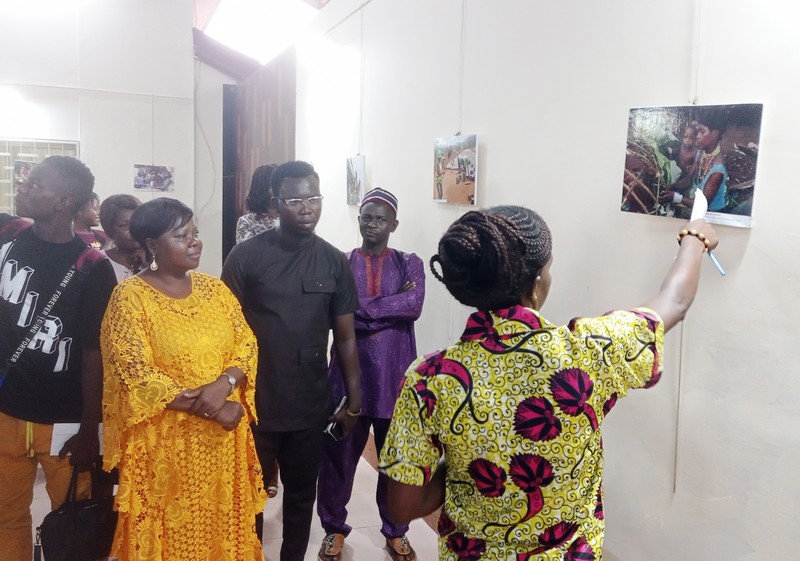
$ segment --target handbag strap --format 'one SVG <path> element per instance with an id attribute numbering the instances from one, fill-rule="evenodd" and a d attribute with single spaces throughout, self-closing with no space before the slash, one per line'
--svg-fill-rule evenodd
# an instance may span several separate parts
<path id="1" fill-rule="evenodd" d="M 65 502 L 68 504 L 74 504 L 77 494 L 77 487 L 79 471 L 75 465 L 73 468 Z"/>
<path id="2" fill-rule="evenodd" d="M 90 470 L 89 470 L 91 478 L 91 493 L 90 498 L 100 498 L 100 477 L 99 470 L 102 469 L 97 462 L 93 462 Z M 67 488 L 66 502 L 73 503 L 76 501 L 78 485 L 78 480 L 80 472 L 76 466 L 73 466 L 73 468 L 68 489 Z"/>

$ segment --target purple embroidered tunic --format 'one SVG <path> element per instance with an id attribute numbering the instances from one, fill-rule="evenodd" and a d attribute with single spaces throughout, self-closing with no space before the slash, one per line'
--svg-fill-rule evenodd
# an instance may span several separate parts
<path id="1" fill-rule="evenodd" d="M 354 314 L 357 343 L 361 372 L 362 402 L 363 414 L 370 417 L 387 419 L 391 418 L 395 402 L 400 390 L 406 369 L 417 356 L 413 323 L 420 316 L 424 299 L 425 279 L 423 262 L 417 255 L 388 248 L 383 254 L 376 256 L 366 255 L 356 248 L 348 254 L 348 258 L 355 280 L 361 307 Z M 341 371 L 336 360 L 332 357 L 330 370 L 331 384 L 335 404 L 345 394 Z M 400 293 L 400 288 L 409 281 L 417 283 L 414 289 Z"/>

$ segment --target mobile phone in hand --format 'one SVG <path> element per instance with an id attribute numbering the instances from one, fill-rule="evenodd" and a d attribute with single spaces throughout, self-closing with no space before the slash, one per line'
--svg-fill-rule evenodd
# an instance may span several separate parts
<path id="1" fill-rule="evenodd" d="M 334 441 L 340 441 L 343 437 L 343 430 L 341 426 L 338 422 L 334 420 L 328 423 L 328 424 L 324 430 L 324 434 L 331 438 Z M 336 409 L 334 410 L 333 415 L 334 415 L 340 411 L 345 407 L 347 400 L 346 396 L 342 398 L 342 399 Z"/>
<path id="2" fill-rule="evenodd" d="M 324 434 L 336 442 L 340 441 L 344 437 L 341 425 L 335 421 L 329 423 L 324 430 Z"/>

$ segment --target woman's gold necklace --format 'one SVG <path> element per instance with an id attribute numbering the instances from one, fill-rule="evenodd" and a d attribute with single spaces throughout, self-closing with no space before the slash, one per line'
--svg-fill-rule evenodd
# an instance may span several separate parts
<path id="1" fill-rule="evenodd" d="M 699 178 L 701 179 L 705 177 L 709 170 L 714 159 L 720 152 L 719 143 L 714 150 L 710 153 L 704 153 L 701 160 L 700 167 L 700 173 Z"/>

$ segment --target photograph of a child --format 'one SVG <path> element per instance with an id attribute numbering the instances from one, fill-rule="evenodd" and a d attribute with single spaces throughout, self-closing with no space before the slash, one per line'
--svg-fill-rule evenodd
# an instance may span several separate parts
<path id="1" fill-rule="evenodd" d="M 435 201 L 444 203 L 470 205 L 476 205 L 476 188 L 475 184 L 477 173 L 477 134 L 438 138 L 434 141 L 434 192 L 433 197 Z"/>
<path id="2" fill-rule="evenodd" d="M 696 191 L 700 188 L 708 201 L 707 221 L 716 223 L 744 227 L 751 227 L 753 200 L 763 104 L 758 104 L 635 108 L 630 110 L 621 210 L 631 212 L 688 219 L 691 214 Z"/>

